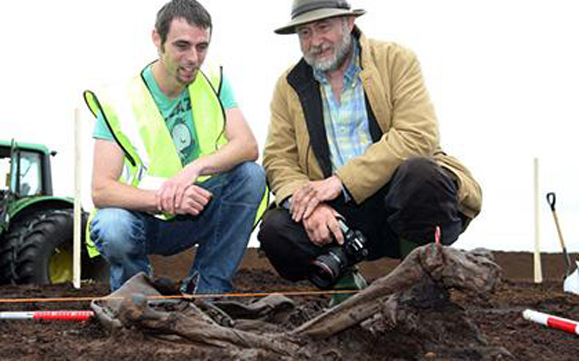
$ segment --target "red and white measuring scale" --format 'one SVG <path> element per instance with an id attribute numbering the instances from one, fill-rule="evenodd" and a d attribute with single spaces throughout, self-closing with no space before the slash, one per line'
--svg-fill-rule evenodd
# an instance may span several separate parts
<path id="1" fill-rule="evenodd" d="M 551 328 L 558 329 L 572 334 L 579 335 L 579 322 L 559 317 L 528 309 L 523 312 L 523 317 L 527 320 L 531 321 L 547 326 Z"/>
<path id="2" fill-rule="evenodd" d="M 0 320 L 22 320 L 45 321 L 87 321 L 94 316 L 94 311 L 33 311 L 31 312 L 0 312 Z"/>

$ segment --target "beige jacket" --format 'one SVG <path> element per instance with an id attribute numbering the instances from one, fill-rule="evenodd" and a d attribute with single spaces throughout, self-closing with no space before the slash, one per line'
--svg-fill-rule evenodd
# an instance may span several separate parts
<path id="1" fill-rule="evenodd" d="M 386 185 L 397 168 L 403 161 L 413 157 L 430 157 L 456 175 L 459 183 L 459 210 L 472 219 L 480 212 L 482 201 L 481 188 L 467 169 L 456 159 L 443 153 L 439 145 L 438 123 L 421 72 L 419 62 L 412 52 L 394 43 L 367 39 L 356 27 L 354 33 L 359 39 L 361 50 L 361 77 L 364 90 L 379 127 L 383 134 L 380 140 L 371 145 L 363 155 L 350 161 L 335 172 L 353 198 L 356 203 L 360 203 Z M 311 69 L 302 62 L 287 71 L 278 79 L 271 104 L 271 121 L 265 148 L 263 161 L 269 185 L 278 203 L 289 197 L 301 186 L 310 180 L 320 180 L 326 177 L 314 153 L 303 107 L 304 103 L 297 92 L 302 86 L 303 80 L 311 77 Z M 299 90 L 304 94 L 313 94 L 317 88 Z M 310 70 L 301 71 L 301 76 L 295 77 L 297 67 Z"/>

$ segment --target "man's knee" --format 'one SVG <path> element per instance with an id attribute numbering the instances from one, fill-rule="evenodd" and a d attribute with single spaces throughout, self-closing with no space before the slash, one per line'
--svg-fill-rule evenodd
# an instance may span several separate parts
<path id="1" fill-rule="evenodd" d="M 239 177 L 243 178 L 247 182 L 251 184 L 261 185 L 265 186 L 265 173 L 264 168 L 260 165 L 256 163 L 252 162 L 243 162 L 235 168 L 235 170 Z"/>
<path id="2" fill-rule="evenodd" d="M 299 232 L 292 224 L 291 219 L 287 211 L 279 209 L 273 209 L 266 212 L 257 237 L 260 242 L 261 248 L 265 253 L 270 262 L 283 279 L 284 278 L 292 281 L 298 281 L 305 278 L 305 270 L 310 259 L 314 256 L 313 252 L 308 252 L 307 247 L 302 244 L 304 235 L 299 234 Z"/>
<path id="3" fill-rule="evenodd" d="M 287 221 L 287 216 L 282 213 L 284 212 L 278 209 L 273 209 L 266 212 L 260 226 L 257 238 L 260 241 L 261 247 L 268 255 L 276 252 L 276 244 L 279 244 L 280 235 Z"/>
<path id="4" fill-rule="evenodd" d="M 457 192 L 457 186 L 454 175 L 437 164 L 432 159 L 421 157 L 409 159 L 401 164 L 396 171 L 390 185 L 390 189 L 395 193 L 408 195 L 406 197 L 415 197 L 411 195 L 423 194 L 431 196 L 436 196 L 439 192 L 443 192 L 451 197 L 456 198 Z"/>
<path id="5" fill-rule="evenodd" d="M 411 158 L 402 163 L 397 169 L 397 173 L 404 177 L 409 177 L 414 179 L 418 182 L 426 182 L 434 176 L 439 173 L 440 167 L 432 159 L 421 157 L 417 157 L 415 158 Z"/>
<path id="6" fill-rule="evenodd" d="M 134 255 L 142 253 L 145 239 L 145 231 L 143 223 L 133 214 L 127 210 L 115 208 L 106 208 L 98 210 L 91 223 L 90 230 L 90 236 L 99 252 L 112 262 L 116 258 L 121 258 L 127 255 Z"/>
<path id="7" fill-rule="evenodd" d="M 449 171 L 438 165 L 433 160 L 426 158 L 412 158 L 400 165 L 392 179 L 387 193 L 384 200 L 390 226 L 397 235 L 418 244 L 423 244 L 433 240 L 435 227 L 440 226 L 442 230 L 442 242 L 449 245 L 456 240 L 464 226 L 458 210 L 458 188 L 454 176 Z"/>
<path id="8" fill-rule="evenodd" d="M 234 182 L 240 182 L 242 192 L 249 193 L 260 200 L 264 193 L 266 185 L 265 174 L 263 167 L 257 163 L 251 162 L 244 162 L 239 165 L 233 170 L 234 174 Z"/>

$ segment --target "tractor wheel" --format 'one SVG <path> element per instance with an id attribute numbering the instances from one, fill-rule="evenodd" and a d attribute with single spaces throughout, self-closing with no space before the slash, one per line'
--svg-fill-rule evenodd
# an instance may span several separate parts
<path id="1" fill-rule="evenodd" d="M 18 222 L 13 224 L 11 228 L 5 233 L 5 237 L 0 244 L 0 285 L 13 283 L 14 278 L 16 273 L 15 272 L 16 245 L 20 237 L 20 234 L 23 228 L 23 222 Z"/>
<path id="2" fill-rule="evenodd" d="M 27 228 L 31 220 L 27 217 L 11 223 L 9 229 L 4 233 L 4 238 L 0 244 L 0 284 L 15 284 L 16 272 L 17 246 L 21 237 L 22 232 Z"/>
<path id="3" fill-rule="evenodd" d="M 72 281 L 73 257 L 73 211 L 68 209 L 60 210 L 45 210 L 29 215 L 21 222 L 14 225 L 14 229 L 7 238 L 8 247 L 12 248 L 8 252 L 11 263 L 7 268 L 4 263 L 4 269 L 9 271 L 11 283 L 20 284 L 32 283 L 37 284 L 52 284 Z M 87 217 L 83 217 L 84 224 Z"/>

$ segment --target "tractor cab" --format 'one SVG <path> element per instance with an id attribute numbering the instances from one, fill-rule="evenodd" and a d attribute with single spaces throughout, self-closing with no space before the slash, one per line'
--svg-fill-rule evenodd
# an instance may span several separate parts
<path id="1" fill-rule="evenodd" d="M 52 186 L 50 162 L 50 156 L 56 154 L 55 152 L 50 152 L 46 146 L 37 144 L 9 142 L 0 140 L 0 195 L 4 198 L 9 191 L 17 198 L 33 196 L 52 196 L 53 191 Z"/>

